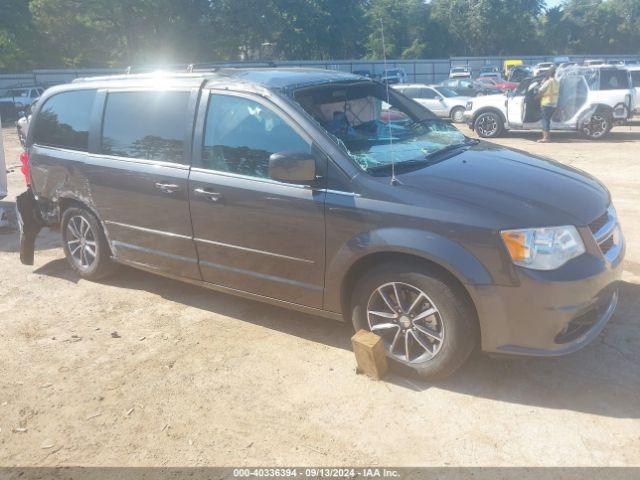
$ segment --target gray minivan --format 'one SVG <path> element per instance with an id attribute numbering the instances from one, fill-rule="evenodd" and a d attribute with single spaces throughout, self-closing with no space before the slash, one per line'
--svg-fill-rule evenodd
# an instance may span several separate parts
<path id="1" fill-rule="evenodd" d="M 369 329 L 382 337 L 389 357 L 427 378 L 443 377 L 461 366 L 476 345 L 493 354 L 549 356 L 574 352 L 595 338 L 612 315 L 618 299 L 617 284 L 622 268 L 624 242 L 608 190 L 592 176 L 555 162 L 469 138 L 410 99 L 374 80 L 346 73 L 305 69 L 221 69 L 206 73 L 135 75 L 86 79 L 47 90 L 35 109 L 23 159 L 28 188 L 16 201 L 21 227 L 20 257 L 25 264 L 33 264 L 35 237 L 42 226 L 60 226 L 65 257 L 80 277 L 98 280 L 120 263 L 210 288 L 352 323 L 356 329 Z"/>

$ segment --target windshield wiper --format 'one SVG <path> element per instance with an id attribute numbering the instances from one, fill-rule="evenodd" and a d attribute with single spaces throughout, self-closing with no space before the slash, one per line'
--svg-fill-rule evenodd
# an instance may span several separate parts
<path id="1" fill-rule="evenodd" d="M 469 138 L 464 142 L 456 144 L 448 145 L 442 148 L 425 155 L 428 160 L 432 160 L 435 157 L 439 156 L 442 154 L 449 152 L 454 151 L 461 148 L 473 146 L 478 144 L 479 140 Z"/>
<path id="2" fill-rule="evenodd" d="M 425 158 L 414 159 L 397 162 L 395 162 L 395 167 L 403 169 L 408 167 L 412 167 L 432 164 L 443 154 L 468 147 L 470 147 L 478 144 L 479 140 L 469 138 L 465 142 L 449 145 L 428 154 L 425 154 Z M 367 171 L 372 172 L 378 172 L 392 168 L 392 163 L 385 163 L 387 164 L 376 165 L 367 168 Z"/>

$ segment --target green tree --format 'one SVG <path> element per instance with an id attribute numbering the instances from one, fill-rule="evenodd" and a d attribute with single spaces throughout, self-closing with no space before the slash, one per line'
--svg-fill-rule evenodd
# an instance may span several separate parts
<path id="1" fill-rule="evenodd" d="M 0 71 L 22 71 L 32 68 L 38 64 L 40 57 L 37 47 L 38 43 L 38 35 L 33 23 L 32 16 L 27 3 L 23 0 L 3 0 L 0 18 Z"/>

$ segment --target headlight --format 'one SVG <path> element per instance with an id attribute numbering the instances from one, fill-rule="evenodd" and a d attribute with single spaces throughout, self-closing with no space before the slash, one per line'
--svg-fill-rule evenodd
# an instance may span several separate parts
<path id="1" fill-rule="evenodd" d="M 501 231 L 501 235 L 514 264 L 536 270 L 552 270 L 558 268 L 571 259 L 576 257 L 585 252 L 584 244 L 575 226 L 555 227 Z"/>
<path id="2" fill-rule="evenodd" d="M 471 111 L 473 107 L 473 102 L 470 101 L 466 103 L 466 109 L 467 111 Z"/>

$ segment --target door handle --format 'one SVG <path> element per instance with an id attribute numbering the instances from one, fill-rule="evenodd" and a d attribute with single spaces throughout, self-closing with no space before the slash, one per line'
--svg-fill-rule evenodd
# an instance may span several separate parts
<path id="1" fill-rule="evenodd" d="M 155 187 L 159 189 L 165 193 L 169 193 L 170 194 L 175 192 L 179 190 L 180 188 L 178 185 L 169 183 L 161 182 L 155 182 Z"/>
<path id="2" fill-rule="evenodd" d="M 197 188 L 193 190 L 196 195 L 208 197 L 212 202 L 217 202 L 222 198 L 222 194 L 210 190 L 206 188 Z"/>

